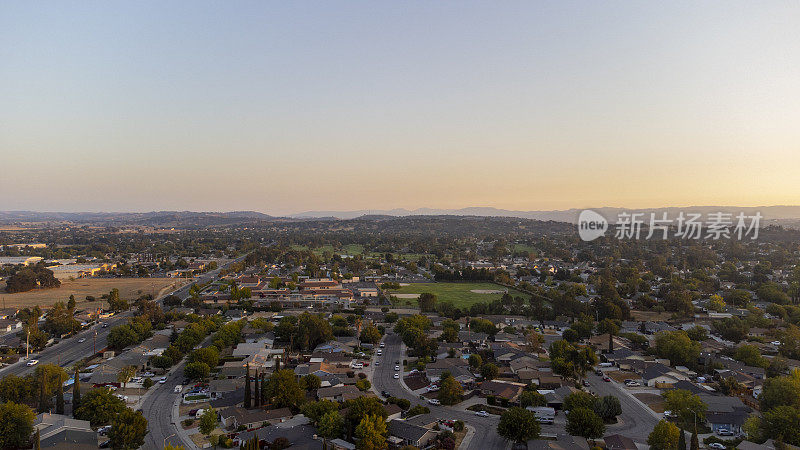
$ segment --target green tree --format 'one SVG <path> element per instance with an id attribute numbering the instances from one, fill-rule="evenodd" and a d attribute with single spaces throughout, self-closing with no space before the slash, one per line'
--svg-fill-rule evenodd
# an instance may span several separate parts
<path id="1" fill-rule="evenodd" d="M 499 368 L 495 364 L 491 363 L 485 363 L 481 368 L 481 374 L 485 380 L 491 380 L 497 377 L 499 373 Z"/>
<path id="2" fill-rule="evenodd" d="M 307 402 L 301 408 L 301 412 L 314 423 L 318 425 L 323 416 L 328 413 L 338 411 L 338 403 L 328 400 L 319 400 L 321 401 Z"/>
<path id="3" fill-rule="evenodd" d="M 214 347 L 208 347 L 195 350 L 190 353 L 188 357 L 188 362 L 190 363 L 201 362 L 206 364 L 210 368 L 217 367 L 219 360 L 219 351 Z"/>
<path id="4" fill-rule="evenodd" d="M 435 311 L 437 299 L 437 295 L 430 293 L 426 292 L 419 295 L 418 301 L 421 312 L 430 312 Z"/>
<path id="5" fill-rule="evenodd" d="M 690 450 L 699 450 L 699 442 L 697 430 L 696 425 L 693 429 L 693 431 L 690 444 Z"/>
<path id="6" fill-rule="evenodd" d="M 469 356 L 469 357 L 468 361 L 470 366 L 474 369 L 476 369 L 482 366 L 482 359 L 480 355 L 475 353 L 474 353 Z"/>
<path id="7" fill-rule="evenodd" d="M 0 399 L 5 402 L 23 403 L 31 394 L 28 381 L 13 374 L 10 374 L 0 379 Z"/>
<path id="8" fill-rule="evenodd" d="M 647 442 L 651 450 L 674 450 L 678 448 L 681 431 L 677 426 L 665 420 L 660 420 L 656 425 L 648 437 Z"/>
<path id="9" fill-rule="evenodd" d="M 526 390 L 521 393 L 519 398 L 521 406 L 524 407 L 532 406 L 533 407 L 546 406 L 547 402 L 545 396 L 539 393 L 534 390 Z"/>
<path id="10" fill-rule="evenodd" d="M 704 419 L 704 414 L 707 409 L 707 405 L 696 395 L 687 390 L 680 389 L 668 390 L 662 394 L 665 400 L 665 409 L 670 411 L 678 417 L 681 424 L 688 428 L 689 425 L 694 423 L 695 419 L 701 423 Z"/>
<path id="11" fill-rule="evenodd" d="M 452 405 L 462 401 L 463 387 L 449 372 L 443 373 L 439 383 L 440 389 L 437 395 L 437 399 L 444 405 Z"/>
<path id="12" fill-rule="evenodd" d="M 245 389 L 244 396 L 244 401 L 243 406 L 247 409 L 251 408 L 252 404 L 251 382 L 251 378 L 249 370 L 249 363 L 247 363 L 246 366 Z"/>
<path id="13" fill-rule="evenodd" d="M 218 420 L 217 411 L 213 407 L 206 410 L 201 416 L 199 422 L 199 429 L 202 434 L 208 436 L 216 428 Z"/>
<path id="14" fill-rule="evenodd" d="M 509 440 L 516 442 L 526 442 L 529 440 L 538 438 L 541 430 L 540 425 L 534 413 L 523 408 L 513 407 L 502 413 L 497 429 L 499 435 Z"/>
<path id="15" fill-rule="evenodd" d="M 621 405 L 619 399 L 611 394 L 600 398 L 595 405 L 594 410 L 599 417 L 606 423 L 610 423 L 615 422 L 615 418 L 622 413 Z"/>
<path id="16" fill-rule="evenodd" d="M 80 407 L 78 408 L 76 418 L 83 420 L 88 420 L 93 427 L 109 424 L 113 418 L 121 414 L 126 408 L 123 401 L 112 394 L 108 389 L 102 388 L 98 388 L 87 393 L 81 400 Z"/>
<path id="17" fill-rule="evenodd" d="M 204 379 L 208 377 L 210 373 L 210 367 L 206 363 L 202 362 L 192 362 L 194 363 L 189 363 L 184 366 L 184 375 L 188 378 L 192 380 L 200 380 Z"/>
<path id="18" fill-rule="evenodd" d="M 298 382 L 295 374 L 292 370 L 284 369 L 273 373 L 269 378 L 265 388 L 266 396 L 275 407 L 298 407 L 305 399 L 305 395 Z"/>
<path id="19" fill-rule="evenodd" d="M 738 361 L 742 362 L 747 365 L 752 366 L 766 368 L 769 366 L 770 361 L 762 356 L 758 347 L 751 344 L 743 344 L 736 348 L 733 357 Z"/>
<path id="20" fill-rule="evenodd" d="M 387 448 L 386 439 L 387 429 L 385 419 L 378 415 L 367 415 L 359 423 L 355 430 L 355 435 L 358 439 L 356 446 L 358 450 L 382 450 Z"/>
<path id="21" fill-rule="evenodd" d="M 335 439 L 341 436 L 344 423 L 344 420 L 338 411 L 330 411 L 323 415 L 319 420 L 318 429 L 318 433 L 322 436 L 328 439 Z"/>
<path id="22" fill-rule="evenodd" d="M 686 332 L 681 330 L 675 331 L 663 331 L 656 334 L 654 351 L 660 357 L 668 359 L 672 365 L 682 365 L 695 366 L 700 352 L 700 344 L 691 340 Z"/>
<path id="23" fill-rule="evenodd" d="M 18 404 L 14 402 L 7 402 L 0 404 L 0 423 L 2 423 L 2 427 L 0 427 L 0 448 L 22 448 L 28 445 L 33 428 L 33 422 L 35 418 L 34 412 L 26 405 Z"/>
<path id="24" fill-rule="evenodd" d="M 126 384 L 135 376 L 136 372 L 136 366 L 125 366 L 118 372 L 117 377 L 117 381 L 122 384 L 123 389 L 126 388 Z"/>
<path id="25" fill-rule="evenodd" d="M 594 409 L 598 399 L 593 395 L 584 391 L 575 391 L 566 396 L 564 400 L 563 407 L 564 411 L 570 411 L 579 408 Z"/>
<path id="26" fill-rule="evenodd" d="M 371 387 L 371 383 L 366 379 L 361 379 L 357 381 L 355 385 L 360 391 L 364 392 L 370 389 Z"/>
<path id="27" fill-rule="evenodd" d="M 129 309 L 128 302 L 120 297 L 120 293 L 117 288 L 113 288 L 108 295 L 107 300 L 109 304 L 109 308 L 114 311 L 123 311 Z"/>
<path id="28" fill-rule="evenodd" d="M 73 391 L 72 408 L 73 416 L 76 416 L 77 411 L 80 406 L 81 401 L 81 397 L 79 373 L 79 369 L 77 366 L 75 369 L 73 385 Z"/>
<path id="29" fill-rule="evenodd" d="M 794 407 L 788 406 L 779 406 L 763 413 L 763 418 L 762 422 L 764 430 L 764 435 L 772 439 L 781 440 L 786 443 L 794 445 L 800 445 L 800 411 Z"/>
<path id="30" fill-rule="evenodd" d="M 597 364 L 598 359 L 595 353 L 590 347 L 578 346 L 571 343 L 565 340 L 560 340 L 552 343 L 549 350 L 553 371 L 566 377 L 578 380 L 582 378 L 589 369 Z"/>
<path id="31" fill-rule="evenodd" d="M 567 422 L 566 431 L 571 435 L 584 437 L 588 439 L 595 439 L 603 436 L 605 432 L 605 426 L 602 419 L 591 409 L 579 407 L 570 411 L 567 417 Z"/>
<path id="32" fill-rule="evenodd" d="M 313 374 L 306 374 L 302 379 L 302 386 L 308 391 L 319 389 L 321 385 L 321 379 L 317 376 Z"/>
<path id="33" fill-rule="evenodd" d="M 140 412 L 136 412 L 129 408 L 125 408 L 122 412 L 113 418 L 111 429 L 108 434 L 110 441 L 110 445 L 112 449 L 127 450 L 134 450 L 138 449 L 144 445 L 144 439 L 148 431 L 147 428 L 148 422 Z"/>
<path id="34" fill-rule="evenodd" d="M 374 324 L 370 323 L 362 330 L 360 337 L 360 341 L 370 343 L 374 345 L 378 343 L 381 339 L 381 335 L 380 331 Z"/>

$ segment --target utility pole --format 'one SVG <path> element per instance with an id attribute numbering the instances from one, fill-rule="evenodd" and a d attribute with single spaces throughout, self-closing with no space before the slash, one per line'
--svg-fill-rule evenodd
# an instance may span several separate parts
<path id="1" fill-rule="evenodd" d="M 29 359 L 29 339 L 30 331 L 30 327 L 29 325 L 26 329 L 26 360 Z"/>
<path id="2" fill-rule="evenodd" d="M 97 332 L 98 331 L 94 330 L 93 341 L 93 356 L 96 355 L 96 342 Z"/>

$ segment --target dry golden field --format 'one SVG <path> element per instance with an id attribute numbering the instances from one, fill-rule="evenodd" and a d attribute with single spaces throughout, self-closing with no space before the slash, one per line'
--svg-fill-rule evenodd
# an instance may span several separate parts
<path id="1" fill-rule="evenodd" d="M 4 291 L 6 283 L 0 283 L 0 307 L 17 307 L 21 308 L 38 305 L 43 308 L 49 307 L 57 301 L 67 301 L 70 295 L 74 294 L 79 308 L 86 306 L 86 296 L 91 295 L 98 299 L 101 295 L 106 294 L 114 288 L 119 289 L 122 298 L 129 300 L 134 300 L 143 294 L 153 293 L 157 296 L 168 288 L 177 287 L 187 282 L 187 279 L 157 278 L 85 278 L 74 280 L 62 280 L 61 287 L 53 289 L 39 289 L 21 293 L 8 294 Z M 105 306 L 105 302 L 92 302 L 93 307 Z"/>

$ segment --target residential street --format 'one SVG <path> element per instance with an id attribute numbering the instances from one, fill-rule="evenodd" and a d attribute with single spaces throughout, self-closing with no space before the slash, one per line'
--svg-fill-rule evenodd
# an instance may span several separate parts
<path id="1" fill-rule="evenodd" d="M 394 371 L 395 361 L 402 361 L 401 348 L 402 341 L 399 336 L 391 332 L 384 338 L 385 346 L 380 365 L 375 368 L 372 382 L 378 392 L 385 391 L 396 397 L 408 399 L 413 405 L 418 403 L 429 407 L 433 416 L 442 419 L 462 420 L 474 428 L 475 432 L 467 448 L 476 450 L 495 449 L 504 449 L 509 443 L 497 434 L 496 429 L 499 420 L 498 416 L 481 417 L 477 416 L 472 412 L 459 410 L 449 407 L 429 405 L 426 401 L 418 398 L 401 385 L 400 381 L 393 378 L 396 371 Z"/>

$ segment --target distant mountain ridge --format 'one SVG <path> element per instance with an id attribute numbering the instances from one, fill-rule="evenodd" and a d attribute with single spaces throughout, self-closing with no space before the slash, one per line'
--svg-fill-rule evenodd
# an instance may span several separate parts
<path id="1" fill-rule="evenodd" d="M 0 211 L 0 222 L 52 222 L 103 223 L 110 225 L 124 225 L 183 226 L 189 225 L 208 226 L 266 221 L 345 220 L 360 218 L 370 219 L 411 216 L 457 216 L 506 217 L 545 221 L 576 223 L 582 209 L 518 211 L 489 207 L 467 207 L 458 209 L 419 208 L 411 210 L 399 208 L 385 210 L 311 211 L 283 216 L 275 216 L 255 211 L 210 212 L 180 211 L 124 212 L 48 212 L 26 211 Z M 675 218 L 680 212 L 705 214 L 719 212 L 737 214 L 741 212 L 750 215 L 760 212 L 765 222 L 783 223 L 792 222 L 800 223 L 800 206 L 782 206 L 747 207 L 725 206 L 702 206 L 647 208 L 640 209 L 612 207 L 589 208 L 599 213 L 613 223 L 621 212 L 633 212 L 656 213 L 659 217 L 666 212 L 669 218 Z"/>
<path id="2" fill-rule="evenodd" d="M 366 216 L 389 216 L 438 215 L 511 217 L 547 221 L 554 221 L 576 223 L 579 213 L 585 209 L 591 209 L 601 214 L 611 222 L 615 222 L 619 213 L 632 211 L 649 213 L 653 212 L 660 216 L 666 212 L 671 219 L 677 216 L 680 212 L 705 214 L 719 212 L 737 214 L 741 212 L 750 215 L 760 212 L 766 221 L 800 219 L 800 206 L 781 206 L 742 207 L 730 206 L 699 206 L 677 207 L 647 208 L 630 208 L 608 207 L 555 210 L 524 211 L 500 209 L 492 207 L 469 207 L 457 209 L 443 209 L 421 208 L 410 210 L 400 208 L 388 210 L 319 211 L 311 211 L 295 214 L 288 216 L 297 219 L 326 218 L 351 219 Z"/>

